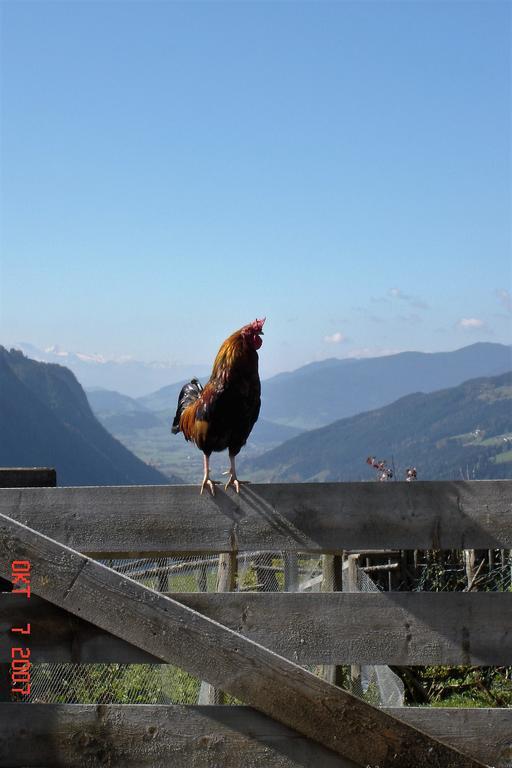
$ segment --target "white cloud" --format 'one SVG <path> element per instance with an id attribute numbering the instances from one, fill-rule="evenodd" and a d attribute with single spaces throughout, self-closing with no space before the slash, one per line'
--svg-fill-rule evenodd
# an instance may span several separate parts
<path id="1" fill-rule="evenodd" d="M 506 289 L 496 289 L 495 293 L 498 299 L 508 312 L 512 312 L 512 296 L 510 291 Z"/>
<path id="2" fill-rule="evenodd" d="M 467 330 L 471 330 L 480 329 L 485 327 L 485 322 L 478 318 L 461 318 L 457 324 L 458 327 Z"/>
<path id="3" fill-rule="evenodd" d="M 402 301 L 409 302 L 411 306 L 420 309 L 429 309 L 429 305 L 424 300 L 419 297 L 405 293 L 401 288 L 394 287 L 389 289 L 387 293 L 389 297 L 402 300 Z"/>
<path id="4" fill-rule="evenodd" d="M 324 337 L 324 341 L 328 343 L 334 344 L 338 344 L 343 342 L 346 341 L 346 336 L 342 333 L 338 331 L 338 332 L 333 333 L 332 335 L 328 335 Z"/>
<path id="5" fill-rule="evenodd" d="M 48 354 L 52 354 L 61 357 L 65 357 L 69 356 L 69 353 L 61 348 L 60 347 L 59 345 L 53 345 L 49 347 L 44 349 L 43 351 Z"/>

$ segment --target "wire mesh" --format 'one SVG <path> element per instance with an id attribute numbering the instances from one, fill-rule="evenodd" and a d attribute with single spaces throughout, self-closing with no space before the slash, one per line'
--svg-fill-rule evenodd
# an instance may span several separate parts
<path id="1" fill-rule="evenodd" d="M 492 591 L 505 592 L 512 591 L 512 550 L 497 550 L 467 551 L 456 550 L 447 552 L 433 551 L 421 553 L 421 560 L 416 565 L 414 578 L 410 581 L 409 588 L 415 591 L 466 591 L 470 588 L 480 591 Z"/>
<path id="2" fill-rule="evenodd" d="M 200 698 L 201 681 L 177 667 L 167 664 L 105 664 L 35 663 L 31 671 L 31 693 L 22 700 L 29 703 L 88 703 L 162 704 L 169 703 L 196 704 Z M 107 560 L 101 561 L 120 573 L 158 592 L 175 593 L 217 591 L 219 556 L 190 556 Z M 240 554 L 237 559 L 237 577 L 235 587 L 236 591 L 283 591 L 285 584 L 284 557 L 278 553 L 255 552 Z M 318 558 L 302 555 L 297 558 L 298 571 L 306 581 L 320 574 L 321 563 Z"/>
<path id="3" fill-rule="evenodd" d="M 42 703 L 139 703 L 154 704 L 174 703 L 191 704 L 207 700 L 200 680 L 169 664 L 102 664 L 38 663 L 33 665 L 31 675 L 31 693 L 24 701 Z M 324 573 L 322 556 L 270 552 L 241 553 L 237 558 L 235 590 L 243 592 L 314 591 L 331 591 L 334 587 L 329 573 Z M 111 568 L 155 591 L 170 593 L 199 592 L 216 592 L 218 586 L 219 556 L 189 556 L 146 559 L 123 559 L 102 561 Z M 369 692 L 375 698 L 371 681 L 359 693 L 364 696 Z M 315 673 L 323 674 L 323 666 L 308 667 Z"/>
<path id="4" fill-rule="evenodd" d="M 31 673 L 31 694 L 23 701 L 45 703 L 173 703 L 192 704 L 218 701 L 205 693 L 205 685 L 183 670 L 168 664 L 72 664 L 40 663 L 33 665 Z M 341 587 L 334 583 L 335 573 L 328 565 L 329 556 L 272 552 L 240 553 L 237 558 L 235 590 L 241 592 L 324 591 L 329 592 Z M 102 561 L 117 571 L 155 591 L 173 593 L 217 591 L 219 579 L 219 556 L 190 556 Z M 404 700 L 404 687 L 399 677 L 384 665 L 352 665 L 336 668 L 342 670 L 339 683 L 357 695 L 376 705 L 401 706 Z M 460 553 L 424 553 L 424 562 L 415 563 L 414 579 L 406 588 L 416 590 L 442 591 L 467 588 L 468 572 Z M 512 589 L 512 561 L 509 552 L 498 551 L 477 555 L 473 564 L 474 586 L 479 589 L 506 591 Z M 347 560 L 344 561 L 342 590 L 368 592 L 375 592 L 383 588 L 381 581 L 378 586 L 358 564 L 355 569 L 356 581 L 347 581 Z M 316 674 L 326 676 L 327 667 L 318 665 L 307 667 Z M 484 564 L 481 557 L 488 558 Z"/>
<path id="5" fill-rule="evenodd" d="M 349 684 L 352 693 L 377 706 L 400 707 L 404 705 L 405 689 L 402 680 L 386 665 L 351 665 L 350 671 Z M 344 567 L 343 574 L 343 590 L 367 593 L 380 591 L 378 587 L 362 568 L 355 564 L 355 580 L 347 578 L 349 567 L 347 562 Z"/>
<path id="6" fill-rule="evenodd" d="M 197 702 L 199 684 L 182 670 L 167 664 L 158 665 L 138 664 L 34 664 L 31 673 L 31 690 L 29 701 L 33 703 L 59 703 L 102 704 L 115 703 L 138 704 L 159 704 L 176 703 L 193 704 Z"/>

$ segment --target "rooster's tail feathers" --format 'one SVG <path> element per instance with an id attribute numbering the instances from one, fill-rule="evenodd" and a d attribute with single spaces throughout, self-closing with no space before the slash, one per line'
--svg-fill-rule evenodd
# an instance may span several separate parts
<path id="1" fill-rule="evenodd" d="M 172 433 L 176 434 L 180 432 L 180 423 L 181 417 L 185 409 L 199 398 L 203 388 L 198 379 L 194 378 L 188 383 L 183 386 L 179 395 L 177 408 L 172 427 Z"/>

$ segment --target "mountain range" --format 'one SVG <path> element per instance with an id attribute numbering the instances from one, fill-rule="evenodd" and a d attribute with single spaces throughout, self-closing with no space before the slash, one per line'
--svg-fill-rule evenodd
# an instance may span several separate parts
<path id="1" fill-rule="evenodd" d="M 304 366 L 290 373 L 281 374 L 262 382 L 262 407 L 260 417 L 241 455 L 257 466 L 257 457 L 304 432 L 304 424 L 311 429 L 385 405 L 418 389 L 425 393 L 458 384 L 469 378 L 495 375 L 512 369 L 511 348 L 503 345 L 482 343 L 469 346 L 452 352 L 431 354 L 411 352 L 364 360 L 348 360 L 330 359 Z M 197 450 L 179 435 L 174 437 L 168 434 L 182 382 L 176 382 L 135 400 L 115 392 L 89 390 L 88 395 L 92 408 L 102 424 L 138 456 L 167 473 L 176 473 L 186 481 L 197 482 L 200 460 Z M 225 469 L 226 457 L 213 454 L 212 461 L 213 470 Z"/>
<path id="2" fill-rule="evenodd" d="M 179 479 L 164 475 L 152 467 L 146 465 L 117 440 L 98 422 L 91 409 L 84 391 L 71 371 L 62 365 L 43 363 L 27 358 L 19 351 L 6 349 L 0 346 L 0 466 L 50 466 L 56 468 L 58 485 L 90 485 L 165 484 Z"/>
<path id="3" fill-rule="evenodd" d="M 312 429 L 355 414 L 384 406 L 410 393 L 420 391 L 426 393 L 448 387 L 452 387 L 472 378 L 498 375 L 512 369 L 512 347 L 493 343 L 476 343 L 455 351 L 434 353 L 406 352 L 383 357 L 360 359 L 329 359 L 303 367 L 291 373 L 283 373 L 266 380 L 262 386 L 262 413 L 267 420 L 304 429 Z"/>
<path id="4" fill-rule="evenodd" d="M 365 360 L 324 360 L 262 382 L 262 412 L 240 459 L 250 477 L 261 480 L 371 479 L 374 471 L 363 463 L 369 453 L 395 461 L 400 473 L 406 464 L 417 464 L 422 479 L 466 476 L 485 477 L 509 476 L 511 465 L 508 455 L 511 407 L 510 386 L 503 374 L 512 369 L 511 348 L 500 344 L 477 344 L 449 353 L 404 353 Z M 56 465 L 59 484 L 114 484 L 178 482 L 197 482 L 201 473 L 201 456 L 195 447 L 169 431 L 183 379 L 138 398 L 93 386 L 86 394 L 72 372 L 65 366 L 31 360 L 18 351 L 0 348 L 1 426 L 0 465 Z M 225 470 L 226 456 L 213 454 L 213 471 Z"/>
<path id="5" fill-rule="evenodd" d="M 262 381 L 262 417 L 268 421 L 294 427 L 302 430 L 315 428 L 368 409 L 380 407 L 413 391 L 429 392 L 444 387 L 455 386 L 473 377 L 497 375 L 512 368 L 512 348 L 501 344 L 477 343 L 452 352 L 429 353 L 407 352 L 375 358 L 332 358 L 300 367 L 293 371 L 279 374 Z M 122 392 L 154 411 L 173 409 L 182 383 L 195 375 L 204 382 L 210 374 L 206 365 L 181 365 L 168 361 L 141 362 L 127 356 L 109 360 L 101 355 L 67 351 L 55 345 L 42 350 L 27 342 L 14 345 L 32 359 L 64 365 L 72 370 L 84 388 L 90 391 L 97 389 Z"/>
<path id="6" fill-rule="evenodd" d="M 405 469 L 415 465 L 419 479 L 428 480 L 512 478 L 512 372 L 500 376 L 472 379 L 458 386 L 428 394 L 420 393 L 410 394 L 384 407 L 339 420 L 327 426 L 307 432 L 256 458 L 244 462 L 241 472 L 254 481 L 280 482 L 370 480 L 375 478 L 376 471 L 364 461 L 370 455 L 394 468 L 396 479 L 405 479 Z"/>
<path id="7" fill-rule="evenodd" d="M 477 343 L 454 351 L 434 353 L 406 352 L 382 357 L 359 359 L 344 359 L 332 358 L 302 366 L 294 371 L 276 375 L 262 382 L 262 403 L 261 416 L 270 422 L 296 428 L 302 431 L 326 425 L 340 418 L 386 405 L 403 396 L 416 391 L 428 392 L 457 385 L 471 378 L 498 375 L 512 369 L 512 346 L 492 343 Z M 153 412 L 174 409 L 183 381 L 179 381 L 139 398 L 136 401 Z"/>

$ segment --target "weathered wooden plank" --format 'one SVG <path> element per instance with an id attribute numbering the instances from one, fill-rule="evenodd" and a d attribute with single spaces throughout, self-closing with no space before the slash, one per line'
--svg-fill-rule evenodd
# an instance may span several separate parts
<path id="1" fill-rule="evenodd" d="M 476 768 L 480 763 L 448 747 L 317 677 L 301 667 L 183 605 L 147 588 L 5 516 L 0 514 L 0 574 L 7 574 L 12 557 L 31 562 L 33 592 L 170 663 L 180 666 L 188 672 L 227 692 L 308 738 L 359 765 L 383 768 L 409 768 L 414 765 L 436 768 Z"/>
<path id="2" fill-rule="evenodd" d="M 105 487 L 0 490 L 0 511 L 82 552 L 103 557 L 156 555 L 174 552 L 273 551 L 337 553 L 341 549 L 374 548 L 421 549 L 462 548 L 512 548 L 512 481 L 458 481 L 452 482 L 302 484 L 279 484 L 244 486 L 240 495 L 220 490 L 213 499 L 210 495 L 199 496 L 197 486 Z"/>
<path id="3" fill-rule="evenodd" d="M 55 469 L 47 468 L 6 468 L 0 467 L 0 488 L 37 487 L 39 486 L 56 487 L 56 473 Z M 10 591 L 11 587 L 10 583 L 0 578 L 0 592 L 5 591 Z M 0 700 L 2 700 L 0 692 Z M 0 683 L 0 689 L 2 688 Z"/>
<path id="4" fill-rule="evenodd" d="M 512 665 L 512 593 L 245 593 L 173 593 L 170 597 L 286 657 L 300 664 L 388 664 L 405 666 L 446 664 L 497 665 Z M 0 595 L 0 662 L 10 659 L 9 628 L 31 622 L 30 644 L 33 661 L 162 663 L 158 659 L 45 601 L 33 596 L 29 602 L 17 595 Z"/>
<path id="5" fill-rule="evenodd" d="M 248 707 L 132 705 L 47 705 L 0 704 L 0 768 L 40 768 L 43 764 L 53 768 L 102 768 L 107 764 L 129 768 L 167 768 L 172 765 L 182 768 L 211 768 L 215 765 L 227 768 L 345 768 L 354 764 L 340 758 L 278 723 Z M 509 768 L 512 743 L 512 709 L 466 709 L 402 708 L 386 710 L 392 715 L 416 725 L 431 734 L 497 768 Z M 410 767 L 421 768 L 428 763 L 410 763 Z"/>
<path id="6" fill-rule="evenodd" d="M 50 768 L 104 768 L 108 766 L 130 768 L 256 768 L 356 768 L 356 764 L 337 755 L 266 716 L 248 707 L 203 706 L 113 705 L 66 705 L 10 704 L 0 706 L 0 768 L 39 768 L 46 765 Z"/>
<path id="7" fill-rule="evenodd" d="M 18 646 L 30 649 L 32 663 L 140 663 L 161 664 L 162 660 L 119 638 L 33 594 L 28 601 L 23 595 L 0 594 L 0 662 L 10 663 L 14 637 Z M 11 634 L 11 627 L 26 627 L 28 622 L 31 627 L 31 635 Z M 4 700 L 11 701 L 10 695 Z"/>
<path id="8" fill-rule="evenodd" d="M 471 708 L 443 708 L 406 707 L 402 708 L 389 708 L 385 711 L 421 729 L 442 741 L 470 754 L 487 765 L 497 768 L 509 768 L 512 764 L 512 708 L 505 709 Z"/>
<path id="9" fill-rule="evenodd" d="M 11 488 L 34 487 L 56 487 L 56 470 L 53 468 L 6 468 L 0 467 L 0 488 Z"/>

